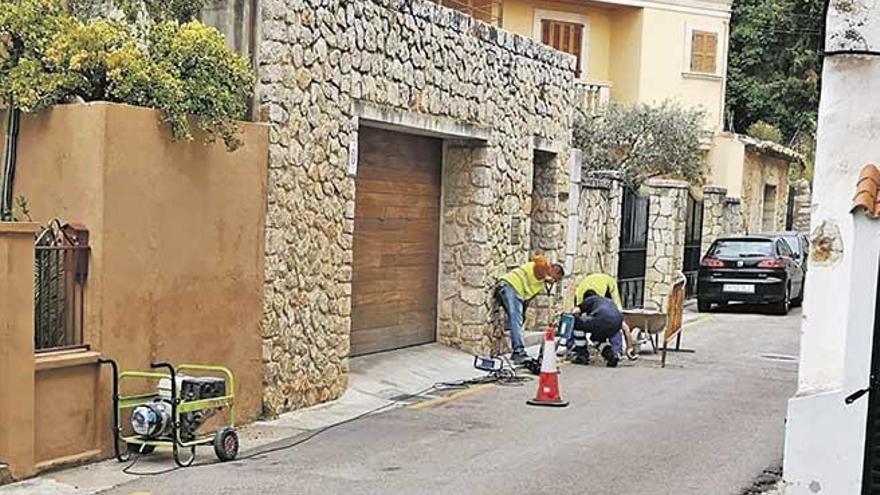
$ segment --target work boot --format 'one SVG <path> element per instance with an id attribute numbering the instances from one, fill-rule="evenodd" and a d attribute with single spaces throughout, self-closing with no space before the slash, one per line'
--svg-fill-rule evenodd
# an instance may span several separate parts
<path id="1" fill-rule="evenodd" d="M 589 365 L 589 354 L 586 352 L 577 352 L 576 350 L 574 358 L 570 362 L 577 365 Z"/>
<path id="2" fill-rule="evenodd" d="M 531 359 L 529 355 L 524 351 L 522 350 L 520 351 L 515 351 L 511 354 L 510 359 L 513 364 L 517 366 L 523 365 L 526 362 Z"/>
<path id="3" fill-rule="evenodd" d="M 617 367 L 619 360 L 619 358 L 610 345 L 605 345 L 601 350 L 601 356 L 605 359 L 607 367 Z"/>

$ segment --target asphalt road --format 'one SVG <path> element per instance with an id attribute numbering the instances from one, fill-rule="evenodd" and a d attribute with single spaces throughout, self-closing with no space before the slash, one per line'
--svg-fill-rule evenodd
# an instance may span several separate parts
<path id="1" fill-rule="evenodd" d="M 134 481 L 109 492 L 115 494 L 356 494 L 422 493 L 466 495 L 477 494 L 566 494 L 711 495 L 738 494 L 765 468 L 781 462 L 786 401 L 795 391 L 800 310 L 785 317 L 751 314 L 735 309 L 687 329 L 683 343 L 697 353 L 670 355 L 668 368 L 662 370 L 651 355 L 623 368 L 565 366 L 561 375 L 562 393 L 572 404 L 564 409 L 528 407 L 524 402 L 535 393 L 535 381 L 520 387 L 488 387 L 447 402 L 420 409 L 398 409 L 334 428 L 294 448 L 243 461 L 197 467 Z"/>

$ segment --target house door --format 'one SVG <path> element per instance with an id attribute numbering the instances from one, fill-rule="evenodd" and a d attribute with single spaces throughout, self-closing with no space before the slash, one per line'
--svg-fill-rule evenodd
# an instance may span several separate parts
<path id="1" fill-rule="evenodd" d="M 625 308 L 643 307 L 644 297 L 649 210 L 649 198 L 640 196 L 630 188 L 624 188 L 621 223 L 620 252 L 618 270 L 618 280 L 621 297 Z"/>
<path id="2" fill-rule="evenodd" d="M 351 355 L 360 355 L 433 342 L 436 335 L 442 142 L 437 139 L 371 128 L 361 128 L 359 132 L 354 233 L 352 288 Z"/>
<path id="3" fill-rule="evenodd" d="M 699 270 L 702 246 L 703 206 L 703 201 L 698 201 L 692 196 L 688 194 L 685 237 L 684 256 L 682 270 L 686 277 L 687 281 L 687 297 L 691 298 L 696 296 L 698 275 Z"/>

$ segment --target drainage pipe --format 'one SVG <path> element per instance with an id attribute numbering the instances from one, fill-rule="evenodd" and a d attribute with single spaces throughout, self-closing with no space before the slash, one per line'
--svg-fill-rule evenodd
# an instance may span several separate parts
<path id="1" fill-rule="evenodd" d="M 0 198 L 0 221 L 12 221 L 13 199 L 13 188 L 17 156 L 18 135 L 20 124 L 20 110 L 15 108 L 13 99 L 11 96 L 8 101 L 7 112 L 7 119 L 2 180 L 2 195 Z"/>

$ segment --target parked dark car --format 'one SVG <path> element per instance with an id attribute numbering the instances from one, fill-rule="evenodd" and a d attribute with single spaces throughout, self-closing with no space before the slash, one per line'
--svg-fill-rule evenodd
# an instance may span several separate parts
<path id="1" fill-rule="evenodd" d="M 806 235 L 802 233 L 794 231 L 786 231 L 779 234 L 790 246 L 794 254 L 795 259 L 800 262 L 805 273 L 806 274 L 809 249 L 809 241 Z"/>
<path id="2" fill-rule="evenodd" d="M 718 238 L 701 261 L 698 278 L 698 311 L 710 311 L 713 304 L 723 306 L 730 302 L 741 302 L 771 305 L 774 313 L 783 315 L 788 313 L 790 307 L 800 305 L 803 299 L 804 271 L 802 265 L 786 240 L 780 235 L 754 235 Z"/>

